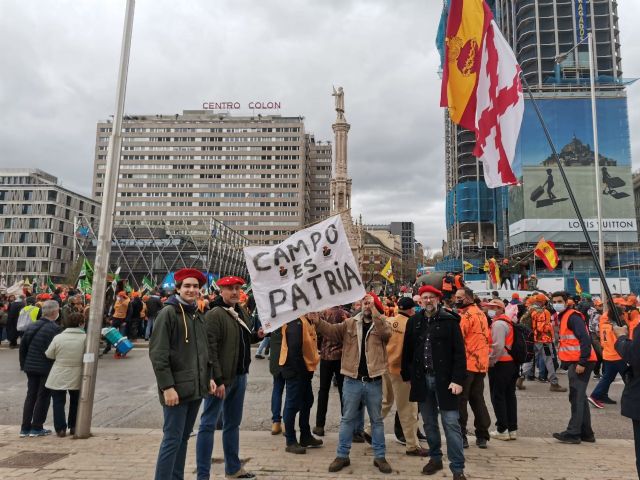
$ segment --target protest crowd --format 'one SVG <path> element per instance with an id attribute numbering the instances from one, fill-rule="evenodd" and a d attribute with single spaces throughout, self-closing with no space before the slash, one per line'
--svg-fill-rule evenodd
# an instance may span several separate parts
<path id="1" fill-rule="evenodd" d="M 322 446 L 327 416 L 330 392 L 336 385 L 340 398 L 341 418 L 336 456 L 327 469 L 336 473 L 350 464 L 351 443 L 370 443 L 374 453 L 373 466 L 385 474 L 393 471 L 385 456 L 384 419 L 395 409 L 394 435 L 406 448 L 406 456 L 428 458 L 421 471 L 428 476 L 444 469 L 439 417 L 444 431 L 447 459 L 454 479 L 465 479 L 465 453 L 473 436 L 476 448 L 500 448 L 493 443 L 518 439 L 518 409 L 516 391 L 526 389 L 529 381 L 547 382 L 551 392 L 568 392 L 567 427 L 552 435 L 557 441 L 570 444 L 596 443 L 596 433 L 591 429 L 590 408 L 603 408 L 617 403 L 607 392 L 618 374 L 627 383 L 621 400 L 622 414 L 633 421 L 637 459 L 640 433 L 640 313 L 636 295 L 615 295 L 614 302 L 624 326 L 616 325 L 600 300 L 587 294 L 571 297 L 565 292 L 532 291 L 523 299 L 515 292 L 510 300 L 501 298 L 497 290 L 488 298 L 480 298 L 464 284 L 463 274 L 445 275 L 440 288 L 430 285 L 402 286 L 395 296 L 368 292 L 362 300 L 303 315 L 266 334 L 261 326 L 253 295 L 247 292 L 244 278 L 221 277 L 214 292 L 202 290 L 207 278 L 197 269 L 183 269 L 175 273 L 175 292 L 132 290 L 119 283 L 105 313 L 105 326 L 112 326 L 130 339 L 149 339 L 149 353 L 164 414 L 164 434 L 157 460 L 155 479 L 183 478 L 187 444 L 200 411 L 200 421 L 196 439 L 197 479 L 210 479 L 215 430 L 221 430 L 226 478 L 256 478 L 239 460 L 239 437 L 250 362 L 267 358 L 273 381 L 271 405 L 271 435 L 283 435 L 285 452 L 296 455 Z M 71 288 L 57 288 L 50 293 L 33 294 L 30 290 L 0 298 L 0 339 L 8 338 L 10 348 L 19 348 L 20 366 L 28 378 L 20 437 L 39 437 L 53 433 L 44 427 L 51 402 L 55 435 L 74 434 L 87 323 L 91 297 Z M 319 380 L 315 418 L 312 428 L 311 410 L 315 400 L 311 380 L 318 371 Z M 484 399 L 485 376 L 488 380 L 493 418 Z M 591 376 L 599 381 L 591 392 L 586 390 Z M 564 386 L 557 375 L 565 369 L 567 374 Z M 468 407 L 473 411 L 473 426 L 468 425 Z M 252 356 L 251 346 L 259 343 L 257 352 Z M 126 358 L 116 350 L 114 358 Z M 106 341 L 103 355 L 111 349 Z"/>

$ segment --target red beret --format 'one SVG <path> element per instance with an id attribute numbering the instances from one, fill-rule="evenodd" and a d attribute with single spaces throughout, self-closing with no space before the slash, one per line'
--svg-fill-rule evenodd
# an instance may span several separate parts
<path id="1" fill-rule="evenodd" d="M 229 276 L 221 278 L 217 281 L 217 285 L 220 286 L 224 286 L 243 285 L 246 283 L 245 280 L 240 277 L 234 276 Z"/>
<path id="2" fill-rule="evenodd" d="M 193 278 L 197 280 L 200 286 L 206 285 L 207 280 L 204 274 L 200 271 L 196 269 L 190 268 L 184 268 L 179 270 L 174 274 L 174 278 L 176 282 L 180 282 L 188 278 Z"/>
<path id="3" fill-rule="evenodd" d="M 443 295 L 441 291 L 430 285 L 424 285 L 419 289 L 418 293 L 420 296 L 424 293 L 431 293 L 438 296 L 441 299 Z"/>
<path id="4" fill-rule="evenodd" d="M 382 313 L 384 312 L 384 308 L 380 299 L 374 292 L 369 292 L 368 295 L 369 295 L 373 298 L 375 307 L 380 312 L 378 313 Z"/>

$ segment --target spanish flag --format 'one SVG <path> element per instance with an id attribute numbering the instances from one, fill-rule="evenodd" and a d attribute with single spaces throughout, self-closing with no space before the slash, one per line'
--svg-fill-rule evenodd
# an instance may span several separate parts
<path id="1" fill-rule="evenodd" d="M 500 270 L 497 262 L 494 257 L 489 260 L 489 274 L 491 282 L 496 285 L 500 285 L 501 281 Z"/>
<path id="2" fill-rule="evenodd" d="M 575 276 L 574 279 L 574 283 L 575 289 L 577 294 L 580 295 L 583 293 L 583 290 L 579 282 Z"/>
<path id="3" fill-rule="evenodd" d="M 453 122 L 472 131 L 476 131 L 476 93 L 481 62 L 482 44 L 492 19 L 492 14 L 484 0 L 451 0 L 447 23 L 441 95 L 441 106 L 449 108 L 449 116 Z"/>
<path id="4" fill-rule="evenodd" d="M 394 284 L 395 280 L 392 269 L 391 259 L 389 259 L 387 263 L 384 267 L 380 272 L 380 275 L 388 281 L 389 283 Z"/>
<path id="5" fill-rule="evenodd" d="M 547 241 L 542 237 L 536 246 L 534 254 L 543 261 L 548 270 L 552 271 L 556 268 L 559 262 L 557 251 L 553 242 L 551 241 Z"/>

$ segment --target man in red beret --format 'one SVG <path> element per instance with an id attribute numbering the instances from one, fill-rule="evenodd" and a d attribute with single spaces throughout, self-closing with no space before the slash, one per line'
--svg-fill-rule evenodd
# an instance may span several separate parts
<path id="1" fill-rule="evenodd" d="M 403 380 L 411 383 L 410 401 L 418 402 L 429 447 L 430 460 L 421 471 L 427 475 L 432 475 L 443 468 L 440 431 L 438 424 L 438 412 L 440 414 L 447 442 L 447 454 L 454 480 L 465 480 L 464 469 L 465 463 L 462 434 L 459 422 L 459 396 L 462 392 L 466 374 L 466 359 L 464 342 L 459 324 L 460 317 L 451 311 L 440 306 L 443 295 L 441 291 L 430 285 L 421 286 L 418 292 L 424 304 L 424 309 L 409 319 L 406 326 L 402 357 L 401 374 Z"/>
<path id="2" fill-rule="evenodd" d="M 182 269 L 175 273 L 176 293 L 165 302 L 165 306 L 157 316 L 150 341 L 149 354 L 156 378 L 164 416 L 163 437 L 158 456 L 155 475 L 156 480 L 168 480 L 184 477 L 184 468 L 188 442 L 203 398 L 210 392 L 215 391 L 216 385 L 210 378 L 210 366 L 204 318 L 197 308 L 196 299 L 200 287 L 206 283 L 206 278 L 200 271 L 193 269 Z"/>
<path id="3" fill-rule="evenodd" d="M 240 305 L 240 291 L 245 282 L 241 277 L 229 276 L 220 279 L 217 283 L 221 293 L 211 304 L 212 308 L 205 316 L 205 323 L 207 332 L 209 357 L 212 367 L 212 377 L 216 385 L 216 390 L 205 398 L 196 445 L 197 479 L 209 479 L 212 461 L 212 454 L 216 424 L 222 410 L 224 425 L 222 436 L 226 478 L 252 479 L 256 476 L 243 468 L 239 458 L 239 427 L 242 419 L 244 399 L 251 356 L 250 348 L 253 343 L 264 337 L 262 330 L 255 332 L 253 320 L 245 308 Z"/>
<path id="4" fill-rule="evenodd" d="M 382 404 L 382 375 L 387 372 L 387 343 L 391 335 L 391 327 L 382 315 L 383 305 L 375 293 L 369 293 L 362 302 L 362 312 L 337 324 L 331 324 L 317 317 L 309 320 L 316 324 L 318 333 L 334 341 L 342 343 L 341 372 L 344 376 L 343 389 L 343 414 L 341 418 L 337 456 L 329 467 L 329 472 L 337 472 L 350 465 L 349 455 L 353 438 L 354 429 L 360 418 L 359 409 L 362 402 L 366 407 L 370 417 L 372 444 L 374 455 L 374 465 L 383 473 L 391 473 L 392 469 L 385 457 L 386 448 L 384 434 L 384 425 L 381 412 Z"/>

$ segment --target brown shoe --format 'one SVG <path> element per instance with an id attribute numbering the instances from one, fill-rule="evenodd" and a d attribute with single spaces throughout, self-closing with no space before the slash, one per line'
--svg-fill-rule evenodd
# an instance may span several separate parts
<path id="1" fill-rule="evenodd" d="M 336 457 L 332 462 L 329 467 L 328 471 L 331 472 L 337 472 L 350 465 L 350 461 L 349 457 Z"/>
<path id="2" fill-rule="evenodd" d="M 306 448 L 298 443 L 294 443 L 286 446 L 286 452 L 296 454 L 306 454 Z"/>
<path id="3" fill-rule="evenodd" d="M 526 390 L 526 386 L 524 386 L 524 377 L 519 377 L 516 382 L 516 386 L 518 390 Z"/>
<path id="4" fill-rule="evenodd" d="M 412 450 L 408 450 L 406 451 L 406 455 L 411 456 L 423 457 L 427 457 L 428 455 L 428 450 L 425 449 L 421 447 Z"/>
<path id="5" fill-rule="evenodd" d="M 552 392 L 567 392 L 567 388 L 565 387 L 563 387 L 558 384 L 551 384 L 549 390 Z"/>
<path id="6" fill-rule="evenodd" d="M 271 430 L 271 434 L 273 435 L 277 435 L 282 433 L 283 431 L 281 422 L 273 422 L 272 425 Z"/>
<path id="7" fill-rule="evenodd" d="M 423 467 L 422 473 L 426 475 L 432 475 L 436 473 L 438 471 L 443 469 L 443 465 L 442 460 L 435 461 L 431 458 L 428 463 Z"/>
<path id="8" fill-rule="evenodd" d="M 317 426 L 313 428 L 312 433 L 317 436 L 321 436 L 321 437 L 325 435 L 324 427 Z"/>
<path id="9" fill-rule="evenodd" d="M 459 472 L 461 473 L 453 473 L 453 480 L 467 480 L 466 477 L 463 472 Z"/>
<path id="10" fill-rule="evenodd" d="M 387 474 L 392 473 L 392 468 L 388 462 L 387 461 L 385 457 L 381 457 L 379 458 L 374 458 L 373 464 L 378 468 L 381 473 Z"/>

